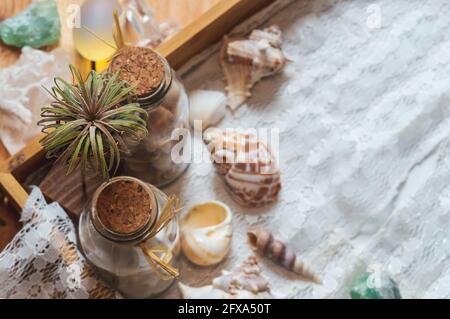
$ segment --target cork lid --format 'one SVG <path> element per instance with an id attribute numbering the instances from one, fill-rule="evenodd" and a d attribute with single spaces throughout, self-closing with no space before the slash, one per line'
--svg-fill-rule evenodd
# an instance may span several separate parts
<path id="1" fill-rule="evenodd" d="M 120 70 L 119 78 L 124 81 L 132 85 L 136 85 L 135 91 L 138 96 L 149 95 L 155 92 L 159 87 L 164 78 L 165 69 L 164 68 L 164 64 L 160 56 L 153 50 L 149 48 L 137 47 L 124 47 L 113 58 L 110 65 L 110 71 L 114 73 Z"/>
<path id="2" fill-rule="evenodd" d="M 141 230 L 153 220 L 156 213 L 154 207 L 154 199 L 148 191 L 146 185 L 130 179 L 117 179 L 105 185 L 100 191 L 96 203 L 96 209 L 97 215 L 102 225 L 111 232 L 123 235 L 132 234 Z"/>

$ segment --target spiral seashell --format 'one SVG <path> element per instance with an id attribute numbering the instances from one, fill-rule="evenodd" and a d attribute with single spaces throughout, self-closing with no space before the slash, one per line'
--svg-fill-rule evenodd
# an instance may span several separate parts
<path id="1" fill-rule="evenodd" d="M 207 266 L 216 264 L 223 260 L 229 252 L 232 235 L 232 213 L 228 206 L 218 201 L 209 201 L 195 206 L 191 208 L 181 223 L 181 247 L 186 257 L 192 262 L 201 266 Z"/>
<path id="2" fill-rule="evenodd" d="M 226 187 L 232 197 L 235 201 L 243 206 L 250 207 L 260 207 L 275 201 L 281 188 L 281 181 L 280 172 L 274 156 L 268 146 L 263 142 L 259 140 L 255 134 L 235 131 L 223 131 L 216 129 L 206 133 L 204 137 L 206 143 L 211 154 L 211 158 L 217 172 L 224 177 Z"/>
<path id="3" fill-rule="evenodd" d="M 276 298 L 276 295 L 271 292 L 269 281 L 261 274 L 261 270 L 257 262 L 256 258 L 253 256 L 247 259 L 239 268 L 231 272 L 227 271 L 223 271 L 221 275 L 213 279 L 212 283 L 213 284 L 201 287 L 193 287 L 180 283 L 178 285 L 183 298 L 188 299 L 271 299 Z"/>
<path id="4" fill-rule="evenodd" d="M 262 30 L 254 30 L 250 35 L 248 39 L 244 38 L 231 38 L 225 37 L 223 46 L 220 55 L 220 61 L 226 83 L 227 103 L 233 112 L 251 96 L 251 88 L 264 77 L 280 72 L 282 68 L 286 65 L 287 59 L 282 50 L 281 51 L 282 39 L 281 31 L 276 25 Z"/>
<path id="5" fill-rule="evenodd" d="M 319 284 L 321 284 L 321 279 L 304 267 L 306 266 L 304 264 L 292 250 L 283 242 L 275 239 L 270 231 L 263 229 L 252 229 L 247 232 L 248 240 L 251 248 L 260 254 L 272 260 L 276 263 L 291 271 L 296 273 L 303 277 L 306 280 Z"/>

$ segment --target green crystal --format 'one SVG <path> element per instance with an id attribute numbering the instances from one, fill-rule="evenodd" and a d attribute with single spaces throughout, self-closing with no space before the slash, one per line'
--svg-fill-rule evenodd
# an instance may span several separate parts
<path id="1" fill-rule="evenodd" d="M 353 283 L 350 290 L 350 295 L 352 299 L 401 299 L 401 295 L 397 283 L 393 279 L 388 276 L 384 274 L 370 273 L 365 273 L 356 279 Z M 378 278 L 374 278 L 374 276 L 378 276 Z"/>
<path id="2" fill-rule="evenodd" d="M 58 12 L 57 5 L 55 0 L 36 0 L 26 8 L 23 12 L 16 16 L 7 19 L 0 23 L 0 37 L 5 44 L 20 47 L 29 46 L 34 48 L 38 48 L 56 43 L 60 37 L 60 31 L 61 27 Z"/>

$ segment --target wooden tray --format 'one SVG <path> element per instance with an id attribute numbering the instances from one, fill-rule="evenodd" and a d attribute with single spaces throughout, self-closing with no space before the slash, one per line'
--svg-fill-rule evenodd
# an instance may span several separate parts
<path id="1" fill-rule="evenodd" d="M 253 14 L 275 1 L 276 0 L 206 0 L 218 2 L 205 12 L 188 24 L 178 33 L 157 48 L 160 53 L 165 56 L 174 69 L 178 68 L 195 55 L 221 39 L 232 28 Z M 28 194 L 21 184 L 28 175 L 46 163 L 45 154 L 39 143 L 41 136 L 38 136 L 19 152 L 12 156 L 8 155 L 0 140 L 0 191 L 6 195 L 10 203 L 19 211 L 25 204 Z M 80 2 L 80 0 L 65 0 L 60 1 L 67 4 Z M 3 1 L 0 5 L 0 19 L 4 18 L 2 14 Z M 12 51 L 10 55 L 12 60 L 17 52 Z M 16 3 L 30 2 L 28 0 L 20 0 Z M 61 45 L 70 47 L 70 42 Z M 159 1 L 156 0 L 148 0 L 155 3 Z M 201 3 L 196 0 L 195 3 Z M 0 52 L 2 48 L 0 44 Z"/>

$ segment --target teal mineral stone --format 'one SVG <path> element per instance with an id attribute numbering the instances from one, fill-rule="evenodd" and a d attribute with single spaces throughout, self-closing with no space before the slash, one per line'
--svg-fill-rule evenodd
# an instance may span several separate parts
<path id="1" fill-rule="evenodd" d="M 9 18 L 0 23 L 0 37 L 5 44 L 15 46 L 21 48 L 25 46 L 29 46 L 34 48 L 38 48 L 56 43 L 60 37 L 60 31 L 61 27 L 56 2 L 55 0 L 35 0 L 21 13 L 14 17 Z"/>
<path id="2" fill-rule="evenodd" d="M 401 295 L 398 287 L 395 281 L 391 278 L 384 274 L 370 273 L 365 273 L 356 279 L 353 283 L 350 289 L 350 295 L 352 299 L 401 299 Z"/>

